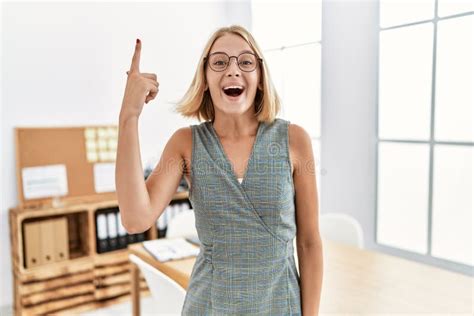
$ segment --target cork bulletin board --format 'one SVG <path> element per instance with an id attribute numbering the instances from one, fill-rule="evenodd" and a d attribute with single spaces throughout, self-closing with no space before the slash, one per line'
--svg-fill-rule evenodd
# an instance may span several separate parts
<path id="1" fill-rule="evenodd" d="M 108 125 L 104 126 L 65 127 L 43 128 L 15 128 L 16 164 L 18 195 L 19 204 L 23 207 L 35 207 L 50 206 L 59 201 L 64 202 L 110 199 L 116 199 L 114 173 L 118 132 L 117 126 Z"/>

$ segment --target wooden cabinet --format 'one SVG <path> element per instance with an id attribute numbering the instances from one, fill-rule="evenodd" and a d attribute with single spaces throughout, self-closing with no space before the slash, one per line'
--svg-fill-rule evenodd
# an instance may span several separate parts
<path id="1" fill-rule="evenodd" d="M 131 292 L 130 271 L 127 249 L 122 248 L 111 251 L 99 253 L 97 243 L 97 214 L 106 209 L 119 208 L 116 199 L 96 202 L 76 203 L 56 208 L 51 207 L 31 209 L 13 208 L 9 213 L 12 260 L 14 300 L 15 315 L 37 315 L 51 313 L 68 313 L 89 310 L 128 300 Z M 142 237 L 147 240 L 158 238 L 157 226 L 153 225 Z M 188 202 L 188 192 L 175 193 L 172 203 L 181 201 Z M 145 293 L 149 293 L 145 282 L 142 277 L 141 290 Z M 138 238 L 128 238 L 130 242 L 142 240 Z"/>

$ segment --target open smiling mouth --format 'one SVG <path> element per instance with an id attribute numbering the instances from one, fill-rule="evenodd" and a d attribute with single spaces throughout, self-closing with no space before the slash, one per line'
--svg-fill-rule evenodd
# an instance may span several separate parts
<path id="1" fill-rule="evenodd" d="M 237 97 L 241 95 L 243 93 L 244 89 L 245 88 L 237 87 L 230 87 L 228 88 L 224 88 L 223 90 L 226 95 L 233 97 Z"/>

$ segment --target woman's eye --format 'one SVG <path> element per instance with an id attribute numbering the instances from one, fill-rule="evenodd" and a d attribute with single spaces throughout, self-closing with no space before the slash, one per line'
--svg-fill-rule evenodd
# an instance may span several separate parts
<path id="1" fill-rule="evenodd" d="M 213 63 L 215 64 L 213 65 L 225 65 L 225 62 L 223 61 L 217 61 Z"/>
<path id="2" fill-rule="evenodd" d="M 252 65 L 252 62 L 250 61 L 243 61 L 242 63 L 245 65 Z"/>

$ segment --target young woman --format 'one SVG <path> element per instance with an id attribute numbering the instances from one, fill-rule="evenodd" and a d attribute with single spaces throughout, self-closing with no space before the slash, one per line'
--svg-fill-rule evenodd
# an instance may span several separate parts
<path id="1" fill-rule="evenodd" d="M 161 214 L 172 198 L 184 174 L 190 188 L 189 195 L 195 214 L 197 232 L 202 245 L 194 266 L 182 311 L 183 315 L 261 314 L 266 315 L 318 315 L 323 270 L 322 247 L 318 222 L 318 201 L 314 162 L 310 137 L 303 128 L 286 120 L 276 117 L 280 109 L 280 101 L 271 81 L 263 55 L 252 35 L 240 25 L 219 28 L 210 38 L 204 50 L 191 85 L 177 109 L 183 116 L 196 118 L 203 123 L 178 129 L 170 138 L 155 169 L 145 183 L 141 163 L 138 135 L 138 119 L 144 105 L 156 97 L 159 85 L 155 74 L 139 72 L 141 41 L 137 41 L 128 78 L 119 119 L 119 137 L 116 167 L 116 186 L 122 221 L 128 232 L 136 233 L 146 231 Z M 299 275 L 296 267 L 293 242 L 296 236 Z"/>

